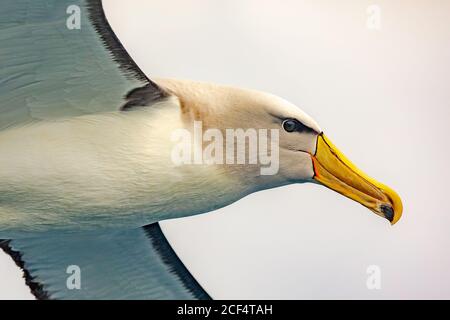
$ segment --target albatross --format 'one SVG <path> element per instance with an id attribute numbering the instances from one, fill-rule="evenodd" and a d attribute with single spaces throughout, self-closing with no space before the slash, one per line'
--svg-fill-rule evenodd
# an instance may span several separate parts
<path id="1" fill-rule="evenodd" d="M 402 202 L 393 190 L 364 174 L 337 149 L 315 121 L 294 104 L 271 94 L 228 86 L 174 79 L 149 79 L 130 57 L 109 25 L 100 0 L 3 0 L 0 12 L 0 237 L 0 246 L 23 270 L 26 283 L 38 299 L 207 299 L 214 298 L 197 281 L 179 259 L 162 232 L 158 221 L 206 213 L 234 202 L 251 193 L 294 183 L 313 183 L 320 184 L 356 201 L 393 224 L 401 218 Z M 273 174 L 263 174 L 260 166 L 250 163 L 210 162 L 183 164 L 173 162 L 174 146 L 173 133 L 181 129 L 192 133 L 197 122 L 204 130 L 213 130 L 217 134 L 233 129 L 275 132 L 264 136 L 270 149 L 266 156 L 277 153 L 278 166 Z M 69 28 L 67 21 L 71 12 L 69 7 L 81 16 L 79 28 Z M 70 278 L 70 270 L 81 272 L 81 289 Z M 202 142 L 200 148 L 208 147 Z"/>

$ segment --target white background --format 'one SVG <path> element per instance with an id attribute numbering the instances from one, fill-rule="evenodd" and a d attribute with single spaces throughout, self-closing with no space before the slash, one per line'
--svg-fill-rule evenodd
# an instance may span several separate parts
<path id="1" fill-rule="evenodd" d="M 260 192 L 213 213 L 164 223 L 164 230 L 180 257 L 198 280 L 214 298 L 355 298 L 368 299 L 391 298 L 450 298 L 450 211 L 448 207 L 450 110 L 450 2 L 418 0 L 374 1 L 350 0 L 343 1 L 313 0 L 304 1 L 232 0 L 223 1 L 201 0 L 128 1 L 104 0 L 107 16 L 119 37 L 134 59 L 150 77 L 170 77 L 202 80 L 253 88 L 277 94 L 296 104 L 318 121 L 324 131 L 349 158 L 370 175 L 399 191 L 404 203 L 404 217 L 393 227 L 363 207 L 325 188 L 314 185 L 296 185 Z M 8 256 L 0 254 L 0 298 L 32 298 L 21 277 L 21 273 Z M 370 264 L 381 267 L 381 290 L 368 290 L 366 269 Z M 381 10 L 381 30 L 371 30 L 366 27 L 368 5 L 377 4 Z"/>

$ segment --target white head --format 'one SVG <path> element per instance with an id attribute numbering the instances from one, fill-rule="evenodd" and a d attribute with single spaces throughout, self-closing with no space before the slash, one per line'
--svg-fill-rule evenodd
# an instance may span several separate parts
<path id="1" fill-rule="evenodd" d="M 189 131 L 195 122 L 201 122 L 203 131 L 212 129 L 223 134 L 226 140 L 228 129 L 243 129 L 243 132 L 266 132 L 268 151 L 264 154 L 258 149 L 258 156 L 273 155 L 278 151 L 277 170 L 272 175 L 261 174 L 260 166 L 249 164 L 251 156 L 250 147 L 251 135 L 246 136 L 244 155 L 249 161 L 239 165 L 223 162 L 223 174 L 239 176 L 243 183 L 250 184 L 254 191 L 292 183 L 311 182 L 322 184 L 360 203 L 379 215 L 394 223 L 400 218 L 402 211 L 401 200 L 393 190 L 367 176 L 354 166 L 326 137 L 317 123 L 299 108 L 283 99 L 275 96 L 257 91 L 197 82 L 174 80 L 157 80 L 158 84 L 178 98 L 180 102 L 182 122 Z M 237 142 L 233 140 L 233 150 L 239 151 L 236 147 Z M 268 133 L 276 131 L 276 135 Z"/>

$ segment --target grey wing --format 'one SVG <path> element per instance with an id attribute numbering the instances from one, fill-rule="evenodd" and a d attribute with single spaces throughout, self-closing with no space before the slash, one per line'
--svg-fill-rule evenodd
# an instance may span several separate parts
<path id="1" fill-rule="evenodd" d="M 101 0 L 2 0 L 0 7 L 0 129 L 36 120 L 48 120 L 94 113 L 128 109 L 138 106 L 147 106 L 169 95 L 147 78 L 127 53 L 112 30 L 105 16 Z"/>
<path id="2" fill-rule="evenodd" d="M 198 299 L 210 299 L 210 297 L 194 278 L 179 259 L 167 241 L 158 223 L 137 229 L 104 233 L 71 235 L 47 234 L 41 237 L 0 241 L 0 248 L 10 255 L 23 270 L 25 279 L 33 294 L 39 299 Z"/>

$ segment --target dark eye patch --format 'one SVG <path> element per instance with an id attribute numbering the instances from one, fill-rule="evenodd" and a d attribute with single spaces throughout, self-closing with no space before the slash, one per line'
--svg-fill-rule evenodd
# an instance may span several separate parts
<path id="1" fill-rule="evenodd" d="M 305 125 L 296 119 L 290 118 L 283 120 L 282 125 L 283 129 L 288 132 L 297 132 L 302 133 L 307 132 L 316 132 L 313 129 Z"/>
<path id="2" fill-rule="evenodd" d="M 281 120 L 281 125 L 284 130 L 288 132 L 309 133 L 314 133 L 319 134 L 319 132 L 304 124 L 300 121 L 294 118 L 288 118 L 280 116 L 273 114 L 270 115 L 277 119 L 275 122 L 280 123 Z"/>

